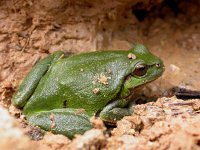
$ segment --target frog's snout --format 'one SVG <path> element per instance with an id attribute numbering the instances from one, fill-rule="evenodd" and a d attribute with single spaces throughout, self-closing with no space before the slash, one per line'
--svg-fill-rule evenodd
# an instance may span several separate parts
<path id="1" fill-rule="evenodd" d="M 161 63 L 157 63 L 154 65 L 158 68 L 162 67 L 161 66 Z"/>
<path id="2" fill-rule="evenodd" d="M 162 75 L 163 71 L 164 73 L 165 67 L 162 61 L 161 60 L 155 64 L 155 68 L 157 69 L 158 74 Z"/>

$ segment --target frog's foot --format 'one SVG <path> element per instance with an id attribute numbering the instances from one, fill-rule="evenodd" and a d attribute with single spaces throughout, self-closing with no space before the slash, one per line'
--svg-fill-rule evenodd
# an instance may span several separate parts
<path id="1" fill-rule="evenodd" d="M 60 59 L 64 56 L 64 52 L 60 51 L 57 51 L 45 58 L 38 62 L 29 73 L 20 86 L 18 90 L 13 97 L 12 100 L 13 105 L 17 106 L 15 107 L 20 107 L 20 108 L 24 106 L 34 91 L 38 84 L 40 80 L 43 76 L 49 69 L 51 65 L 55 63 L 56 61 Z"/>
<path id="2" fill-rule="evenodd" d="M 82 134 L 86 131 L 92 128 L 92 126 L 89 120 L 89 116 L 85 113 L 84 113 L 82 109 L 68 109 L 64 108 L 66 109 L 56 109 L 49 111 L 45 111 L 34 114 L 29 117 L 28 118 L 29 123 L 33 125 L 38 126 L 43 129 L 47 131 L 50 131 L 57 134 L 61 134 L 65 135 L 70 138 L 73 138 L 75 134 Z"/>
<path id="3" fill-rule="evenodd" d="M 109 124 L 114 124 L 119 120 L 123 118 L 125 116 L 131 115 L 133 113 L 131 105 L 130 105 L 127 107 L 126 107 L 128 103 L 126 100 L 122 99 L 123 100 L 118 100 L 111 103 L 106 106 L 100 113 L 100 118 L 104 121 Z"/>

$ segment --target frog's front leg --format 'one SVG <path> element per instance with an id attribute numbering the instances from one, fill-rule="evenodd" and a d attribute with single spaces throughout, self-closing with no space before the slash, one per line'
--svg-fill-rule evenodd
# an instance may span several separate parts
<path id="1" fill-rule="evenodd" d="M 104 121 L 111 124 L 115 124 L 117 121 L 121 119 L 125 116 L 131 115 L 133 112 L 131 105 L 127 105 L 130 103 L 127 100 L 123 99 L 119 100 L 114 101 L 106 106 L 100 113 L 100 118 Z"/>
<path id="2" fill-rule="evenodd" d="M 75 134 L 82 134 L 86 131 L 92 128 L 92 126 L 89 120 L 89 116 L 81 109 L 65 108 L 61 109 L 56 109 L 49 111 L 45 111 L 34 114 L 30 116 L 28 116 L 28 120 L 30 124 L 41 127 L 43 129 L 47 131 L 50 131 L 57 134 L 61 134 L 65 135 L 70 138 L 73 138 Z"/>
<path id="3" fill-rule="evenodd" d="M 61 51 L 57 51 L 45 58 L 38 62 L 33 68 L 24 80 L 20 86 L 17 92 L 13 97 L 12 100 L 13 105 L 14 105 L 21 108 L 25 105 L 28 100 L 33 93 L 38 84 L 40 80 L 43 76 L 48 70 L 50 66 L 63 56 L 64 56 L 64 53 Z"/>

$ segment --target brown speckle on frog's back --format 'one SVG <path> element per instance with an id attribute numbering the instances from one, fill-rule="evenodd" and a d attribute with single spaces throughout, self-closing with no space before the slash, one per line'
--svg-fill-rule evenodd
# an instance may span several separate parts
<path id="1" fill-rule="evenodd" d="M 100 91 L 100 89 L 98 88 L 96 88 L 91 91 L 95 94 L 98 94 Z"/>
<path id="2" fill-rule="evenodd" d="M 101 74 L 98 78 L 98 82 L 104 84 L 104 85 L 108 85 L 108 79 L 110 79 L 110 77 L 106 77 L 105 75 Z"/>

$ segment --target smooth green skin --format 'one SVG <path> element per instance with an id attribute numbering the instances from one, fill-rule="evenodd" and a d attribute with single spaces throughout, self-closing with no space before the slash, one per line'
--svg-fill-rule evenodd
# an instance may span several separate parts
<path id="1" fill-rule="evenodd" d="M 66 58 L 60 57 L 65 53 L 58 51 L 37 63 L 22 83 L 11 101 L 16 107 L 23 108 L 23 111 L 30 123 L 38 126 L 45 130 L 63 134 L 71 138 L 76 134 L 82 134 L 86 131 L 92 128 L 92 126 L 89 119 L 98 112 L 100 112 L 99 116 L 103 120 L 110 123 L 114 123 L 123 117 L 132 113 L 132 109 L 126 105 L 129 103 L 126 99 L 134 88 L 156 79 L 164 72 L 164 66 L 161 60 L 157 57 L 149 52 L 147 48 L 142 45 L 136 45 L 134 48 L 127 51 L 102 51 L 86 53 L 65 57 Z M 140 77 L 133 75 L 127 80 L 125 80 L 127 76 L 131 74 L 135 68 L 139 63 L 144 63 L 150 66 L 147 72 L 144 76 Z M 99 82 L 98 78 L 101 75 L 108 77 L 108 85 Z M 136 59 L 127 58 L 129 53 L 135 54 Z M 95 88 L 99 88 L 99 92 L 95 94 L 93 91 Z M 160 67 L 155 65 L 160 63 Z M 84 112 L 79 109 L 84 109 Z"/>

